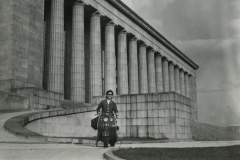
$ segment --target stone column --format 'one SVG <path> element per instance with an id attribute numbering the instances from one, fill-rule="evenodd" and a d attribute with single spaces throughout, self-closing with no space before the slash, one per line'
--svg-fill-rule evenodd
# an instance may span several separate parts
<path id="1" fill-rule="evenodd" d="M 138 70 L 138 66 L 137 49 L 137 40 L 135 37 L 133 38 L 129 41 L 129 93 L 131 94 L 135 94 L 139 93 Z"/>
<path id="2" fill-rule="evenodd" d="M 180 90 L 180 80 L 179 69 L 178 65 L 177 67 L 176 65 L 174 70 L 175 74 L 174 73 L 175 77 L 175 88 L 176 92 L 180 94 L 181 93 Z"/>
<path id="3" fill-rule="evenodd" d="M 156 89 L 158 90 L 156 90 L 159 94 L 159 92 L 163 92 L 163 80 L 162 65 L 162 57 L 159 53 L 155 58 L 156 75 Z"/>
<path id="4" fill-rule="evenodd" d="M 180 69 L 180 93 L 183 95 L 185 95 L 185 87 L 184 74 L 184 70 L 182 69 Z"/>
<path id="5" fill-rule="evenodd" d="M 139 49 L 139 85 L 140 93 L 148 93 L 148 80 L 147 65 L 147 57 L 146 48 L 146 44 L 142 44 Z"/>
<path id="6" fill-rule="evenodd" d="M 155 65 L 154 54 L 154 50 L 150 50 L 148 53 L 148 89 L 149 93 L 153 93 L 156 92 L 156 85 L 155 70 Z"/>
<path id="7" fill-rule="evenodd" d="M 51 14 L 50 35 L 50 45 L 49 66 L 49 72 L 48 79 L 49 77 L 47 88 L 50 91 L 58 92 L 59 93 L 63 93 L 64 91 L 64 47 L 65 49 L 64 40 L 64 0 L 52 0 L 51 9 Z"/>
<path id="8" fill-rule="evenodd" d="M 71 92 L 70 99 L 75 102 L 85 102 L 85 76 L 84 47 L 84 3 L 80 2 L 76 2 L 74 3 L 73 12 L 72 32 L 72 54 L 71 63 L 72 61 L 71 68 Z"/>
<path id="9" fill-rule="evenodd" d="M 114 29 L 115 25 L 112 21 L 108 23 L 107 23 L 105 27 L 105 55 L 104 57 L 105 61 L 104 65 L 105 87 L 105 91 L 109 90 L 111 89 L 114 93 L 116 96 L 116 64 L 115 47 L 115 31 Z"/>
<path id="10" fill-rule="evenodd" d="M 185 89 L 185 96 L 188 97 L 189 97 L 190 93 L 189 95 L 189 79 L 188 74 L 186 71 L 184 75 Z"/>
<path id="11" fill-rule="evenodd" d="M 164 58 L 162 63 L 163 69 L 163 91 L 165 92 L 169 92 L 169 79 L 168 64 L 168 59 L 166 58 Z"/>
<path id="12" fill-rule="evenodd" d="M 127 39 L 126 34 L 128 33 L 124 30 L 122 30 L 118 35 L 118 49 L 117 68 L 117 77 L 118 91 L 118 95 L 127 94 L 128 94 L 128 71 L 127 54 Z"/>
<path id="13" fill-rule="evenodd" d="M 93 13 L 90 19 L 90 103 L 93 96 L 101 96 L 102 94 L 102 70 L 101 63 L 102 65 L 101 58 L 101 30 L 100 17 L 101 17 L 100 13 L 96 11 L 97 12 Z"/>
<path id="14" fill-rule="evenodd" d="M 170 91 L 175 91 L 175 83 L 174 68 L 174 64 L 171 62 L 169 65 L 169 87 Z"/>

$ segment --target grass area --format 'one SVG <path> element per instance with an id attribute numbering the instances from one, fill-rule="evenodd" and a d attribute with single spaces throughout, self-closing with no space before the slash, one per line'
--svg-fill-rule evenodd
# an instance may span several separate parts
<path id="1" fill-rule="evenodd" d="M 113 153 L 117 156 L 127 160 L 240 160 L 240 146 L 230 146 L 226 147 L 217 147 L 197 148 L 130 148 L 113 151 Z"/>

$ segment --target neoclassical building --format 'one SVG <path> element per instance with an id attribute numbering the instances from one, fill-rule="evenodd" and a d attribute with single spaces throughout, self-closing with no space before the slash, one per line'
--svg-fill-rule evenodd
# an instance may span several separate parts
<path id="1" fill-rule="evenodd" d="M 0 86 L 1 94 L 12 96 L 12 102 L 17 102 L 22 105 L 18 105 L 8 102 L 3 102 L 5 106 L 0 106 L 1 110 L 21 108 L 28 109 L 40 109 L 49 106 L 61 106 L 63 101 L 81 102 L 92 104 L 97 104 L 99 99 L 103 97 L 106 91 L 110 89 L 114 91 L 116 98 L 121 97 L 160 95 L 158 99 L 154 101 L 159 103 L 165 101 L 161 95 L 172 95 L 176 98 L 170 103 L 170 97 L 168 107 L 172 104 L 176 107 L 173 111 L 176 118 L 178 108 L 176 103 L 187 105 L 182 107 L 187 113 L 186 119 L 193 121 L 197 121 L 196 71 L 199 66 L 189 58 L 133 11 L 120 0 L 17 0 L 0 0 Z M 169 116 L 171 123 L 177 124 L 176 119 L 172 120 L 173 116 Z M 146 102 L 150 102 L 149 98 L 146 98 Z M 27 96 L 28 102 L 25 101 Z M 132 100 L 128 102 L 132 104 Z"/>

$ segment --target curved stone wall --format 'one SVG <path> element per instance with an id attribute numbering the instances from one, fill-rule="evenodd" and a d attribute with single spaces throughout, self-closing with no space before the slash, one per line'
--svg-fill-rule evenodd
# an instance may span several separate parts
<path id="1" fill-rule="evenodd" d="M 52 137 L 92 137 L 96 136 L 96 131 L 91 128 L 91 119 L 95 117 L 96 111 L 90 111 L 88 112 L 80 113 L 61 116 L 51 117 L 37 120 L 25 126 L 25 128 L 34 132 L 36 132 L 45 136 Z M 96 109 L 96 106 L 92 108 Z"/>
<path id="2" fill-rule="evenodd" d="M 130 137 L 163 139 L 167 138 L 171 139 L 188 140 L 192 139 L 192 135 L 190 125 L 191 110 L 190 103 L 190 99 L 174 92 L 169 93 L 153 94 L 131 95 L 114 96 L 114 100 L 118 107 L 119 115 L 117 123 L 120 128 L 119 135 L 122 137 Z M 45 136 L 54 137 L 92 137 L 96 136 L 96 131 L 91 128 L 91 119 L 95 117 L 97 104 L 106 97 L 100 96 L 93 98 L 93 105 L 90 107 L 81 108 L 81 114 L 76 108 L 70 113 L 71 110 L 64 110 L 56 112 L 56 115 L 49 114 L 49 115 L 34 121 L 26 126 L 25 127 L 30 130 L 41 134 Z"/>

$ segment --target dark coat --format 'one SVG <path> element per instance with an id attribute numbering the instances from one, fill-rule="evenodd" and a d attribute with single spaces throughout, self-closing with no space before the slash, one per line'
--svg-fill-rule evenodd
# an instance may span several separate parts
<path id="1" fill-rule="evenodd" d="M 112 113 L 112 115 L 114 111 L 115 114 L 118 113 L 117 106 L 115 102 L 114 101 L 110 101 L 109 105 L 107 102 L 107 99 L 103 100 L 99 103 L 99 104 L 97 108 L 97 113 L 99 113 L 101 108 L 103 114 L 104 113 Z"/>

